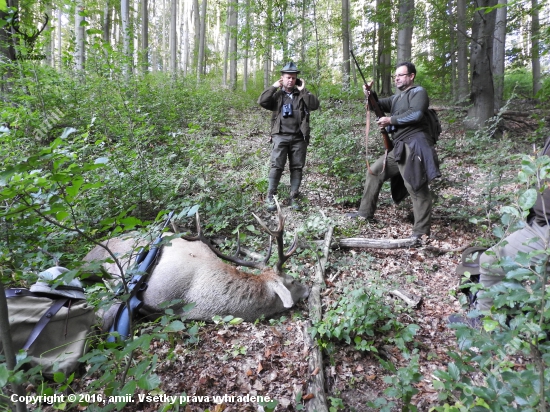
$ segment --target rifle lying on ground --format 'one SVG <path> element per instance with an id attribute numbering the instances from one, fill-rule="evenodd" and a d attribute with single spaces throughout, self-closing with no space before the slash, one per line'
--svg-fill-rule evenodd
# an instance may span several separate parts
<path id="1" fill-rule="evenodd" d="M 385 113 L 381 109 L 378 104 L 378 102 L 374 92 L 371 92 L 372 82 L 369 84 L 367 83 L 358 63 L 356 59 L 352 50 L 350 52 L 366 87 L 368 104 L 374 111 L 377 118 L 378 119 L 385 116 Z M 393 149 L 393 144 L 385 127 L 380 129 L 383 137 L 383 142 L 386 154 Z M 369 118 L 367 112 L 367 120 Z"/>
<path id="2" fill-rule="evenodd" d="M 159 245 L 163 236 L 163 231 L 169 223 L 175 211 L 172 211 L 168 216 L 158 236 L 151 245 L 149 250 L 142 248 L 137 255 L 133 270 L 134 274 L 127 286 L 126 292 L 130 294 L 127 302 L 122 302 L 117 312 L 114 323 L 108 332 L 118 332 L 122 340 L 128 339 L 131 331 L 131 322 L 143 304 L 142 300 L 137 293 L 144 291 L 147 287 L 147 279 L 160 250 Z M 108 342 L 115 342 L 115 337 L 111 334 L 107 339 Z M 116 294 L 121 294 L 125 292 L 122 286 Z"/>

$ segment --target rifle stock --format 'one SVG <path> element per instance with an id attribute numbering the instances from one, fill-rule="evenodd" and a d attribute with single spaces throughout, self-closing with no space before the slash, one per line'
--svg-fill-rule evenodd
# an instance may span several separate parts
<path id="1" fill-rule="evenodd" d="M 374 93 L 371 93 L 372 82 L 369 84 L 367 83 L 360 67 L 358 63 L 352 50 L 349 51 L 361 76 L 363 80 L 365 87 L 367 91 L 367 100 L 369 105 L 373 110 L 377 118 L 378 119 L 385 116 L 385 114 L 380 107 Z M 393 144 L 386 129 L 384 128 L 380 128 L 383 138 L 384 149 L 388 152 L 393 149 Z"/>

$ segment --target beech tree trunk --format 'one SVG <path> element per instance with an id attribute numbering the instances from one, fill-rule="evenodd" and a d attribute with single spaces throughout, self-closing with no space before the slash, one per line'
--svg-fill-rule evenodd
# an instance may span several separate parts
<path id="1" fill-rule="evenodd" d="M 505 58 L 506 26 L 507 10 L 507 0 L 499 0 L 498 3 L 505 6 L 496 10 L 496 18 L 494 42 L 493 53 L 493 70 L 494 76 L 493 76 L 495 92 L 495 110 L 499 111 L 503 104 L 504 80 Z"/>
<path id="2" fill-rule="evenodd" d="M 533 87 L 533 96 L 535 97 L 542 87 L 541 78 L 540 55 L 540 26 L 539 19 L 538 0 L 531 0 L 532 9 L 531 12 L 531 60 L 532 67 Z"/>
<path id="3" fill-rule="evenodd" d="M 414 0 L 399 0 L 399 17 L 397 49 L 397 63 L 408 62 L 411 60 L 412 40 L 414 19 Z"/>
<path id="4" fill-rule="evenodd" d="M 83 0 L 77 0 L 75 6 L 75 55 L 74 53 L 75 61 L 75 67 L 77 71 L 81 71 L 84 69 L 85 61 L 85 27 L 83 23 L 85 19 L 81 14 L 84 10 Z"/>
<path id="5" fill-rule="evenodd" d="M 343 85 L 344 89 L 348 89 L 350 85 L 350 43 L 349 20 L 349 0 L 342 0 L 342 36 L 343 58 Z"/>
<path id="6" fill-rule="evenodd" d="M 475 14 L 474 25 L 472 33 L 471 74 L 472 80 L 470 97 L 473 105 L 468 111 L 468 115 L 464 123 L 466 129 L 477 129 L 485 126 L 487 120 L 494 116 L 494 92 L 492 66 L 493 48 L 493 39 L 496 17 L 496 10 L 486 13 L 483 8 L 496 6 L 496 0 L 480 0 L 479 4 L 480 8 Z"/>
<path id="7" fill-rule="evenodd" d="M 170 69 L 174 77 L 177 73 L 177 18 L 176 20 L 177 14 L 177 0 L 172 0 L 171 5 L 170 33 Z"/>
<path id="8" fill-rule="evenodd" d="M 201 14 L 200 19 L 199 49 L 199 53 L 197 65 L 197 79 L 200 79 L 201 74 L 204 74 L 205 58 L 205 50 L 206 28 L 206 20 L 207 0 L 202 0 Z"/>
<path id="9" fill-rule="evenodd" d="M 111 25 L 111 9 L 110 2 L 107 0 L 105 3 L 103 13 L 103 40 L 105 43 L 109 43 L 110 41 Z"/>
<path id="10" fill-rule="evenodd" d="M 237 82 L 237 60 L 238 58 L 237 53 L 238 31 L 238 0 L 231 0 L 230 25 L 230 43 L 229 47 L 230 69 L 230 74 L 229 85 L 231 90 L 235 90 Z"/>
<path id="11" fill-rule="evenodd" d="M 250 0 L 246 0 L 245 7 L 246 7 L 245 16 L 245 29 L 244 50 L 243 73 L 243 91 L 247 92 L 247 88 L 249 73 L 248 75 L 249 65 L 249 59 L 251 39 L 250 30 L 251 30 L 250 21 L 251 14 L 250 9 L 251 5 Z"/>
<path id="12" fill-rule="evenodd" d="M 141 0 L 142 25 L 141 38 L 141 51 L 142 69 L 144 73 L 147 73 L 149 69 L 149 23 L 148 4 L 148 0 Z"/>
<path id="13" fill-rule="evenodd" d="M 458 102 L 463 102 L 469 97 L 469 80 L 467 50 L 468 49 L 465 17 L 466 19 L 466 0 L 457 0 L 457 67 L 458 89 Z"/>

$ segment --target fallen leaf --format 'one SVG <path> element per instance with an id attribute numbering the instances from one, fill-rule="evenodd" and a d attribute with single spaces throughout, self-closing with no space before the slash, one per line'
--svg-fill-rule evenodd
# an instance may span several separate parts
<path id="1" fill-rule="evenodd" d="M 307 401 L 308 400 L 312 399 L 316 396 L 314 394 L 310 393 L 308 394 L 305 395 L 305 397 L 304 395 L 302 399 Z"/>
<path id="2" fill-rule="evenodd" d="M 263 369 L 263 367 L 261 363 L 261 362 L 258 363 L 257 371 L 258 375 Z"/>

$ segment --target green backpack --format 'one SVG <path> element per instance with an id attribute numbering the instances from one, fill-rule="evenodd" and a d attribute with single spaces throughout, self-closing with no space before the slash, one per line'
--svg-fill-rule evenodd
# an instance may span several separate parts
<path id="1" fill-rule="evenodd" d="M 70 285 L 79 280 L 73 280 L 68 286 L 61 285 L 54 289 L 50 288 L 46 282 L 39 280 L 30 290 L 21 288 L 10 289 L 6 290 L 10 328 L 10 333 L 15 351 L 25 350 L 27 354 L 27 360 L 31 367 L 42 365 L 42 375 L 51 378 L 57 372 L 63 372 L 67 377 L 79 367 L 79 358 L 83 356 L 87 349 L 87 341 L 96 320 L 94 309 L 87 303 L 81 287 Z M 43 278 L 53 274 L 52 279 L 68 269 L 55 267 L 38 275 Z M 0 352 L 4 351 L 0 341 Z"/>

